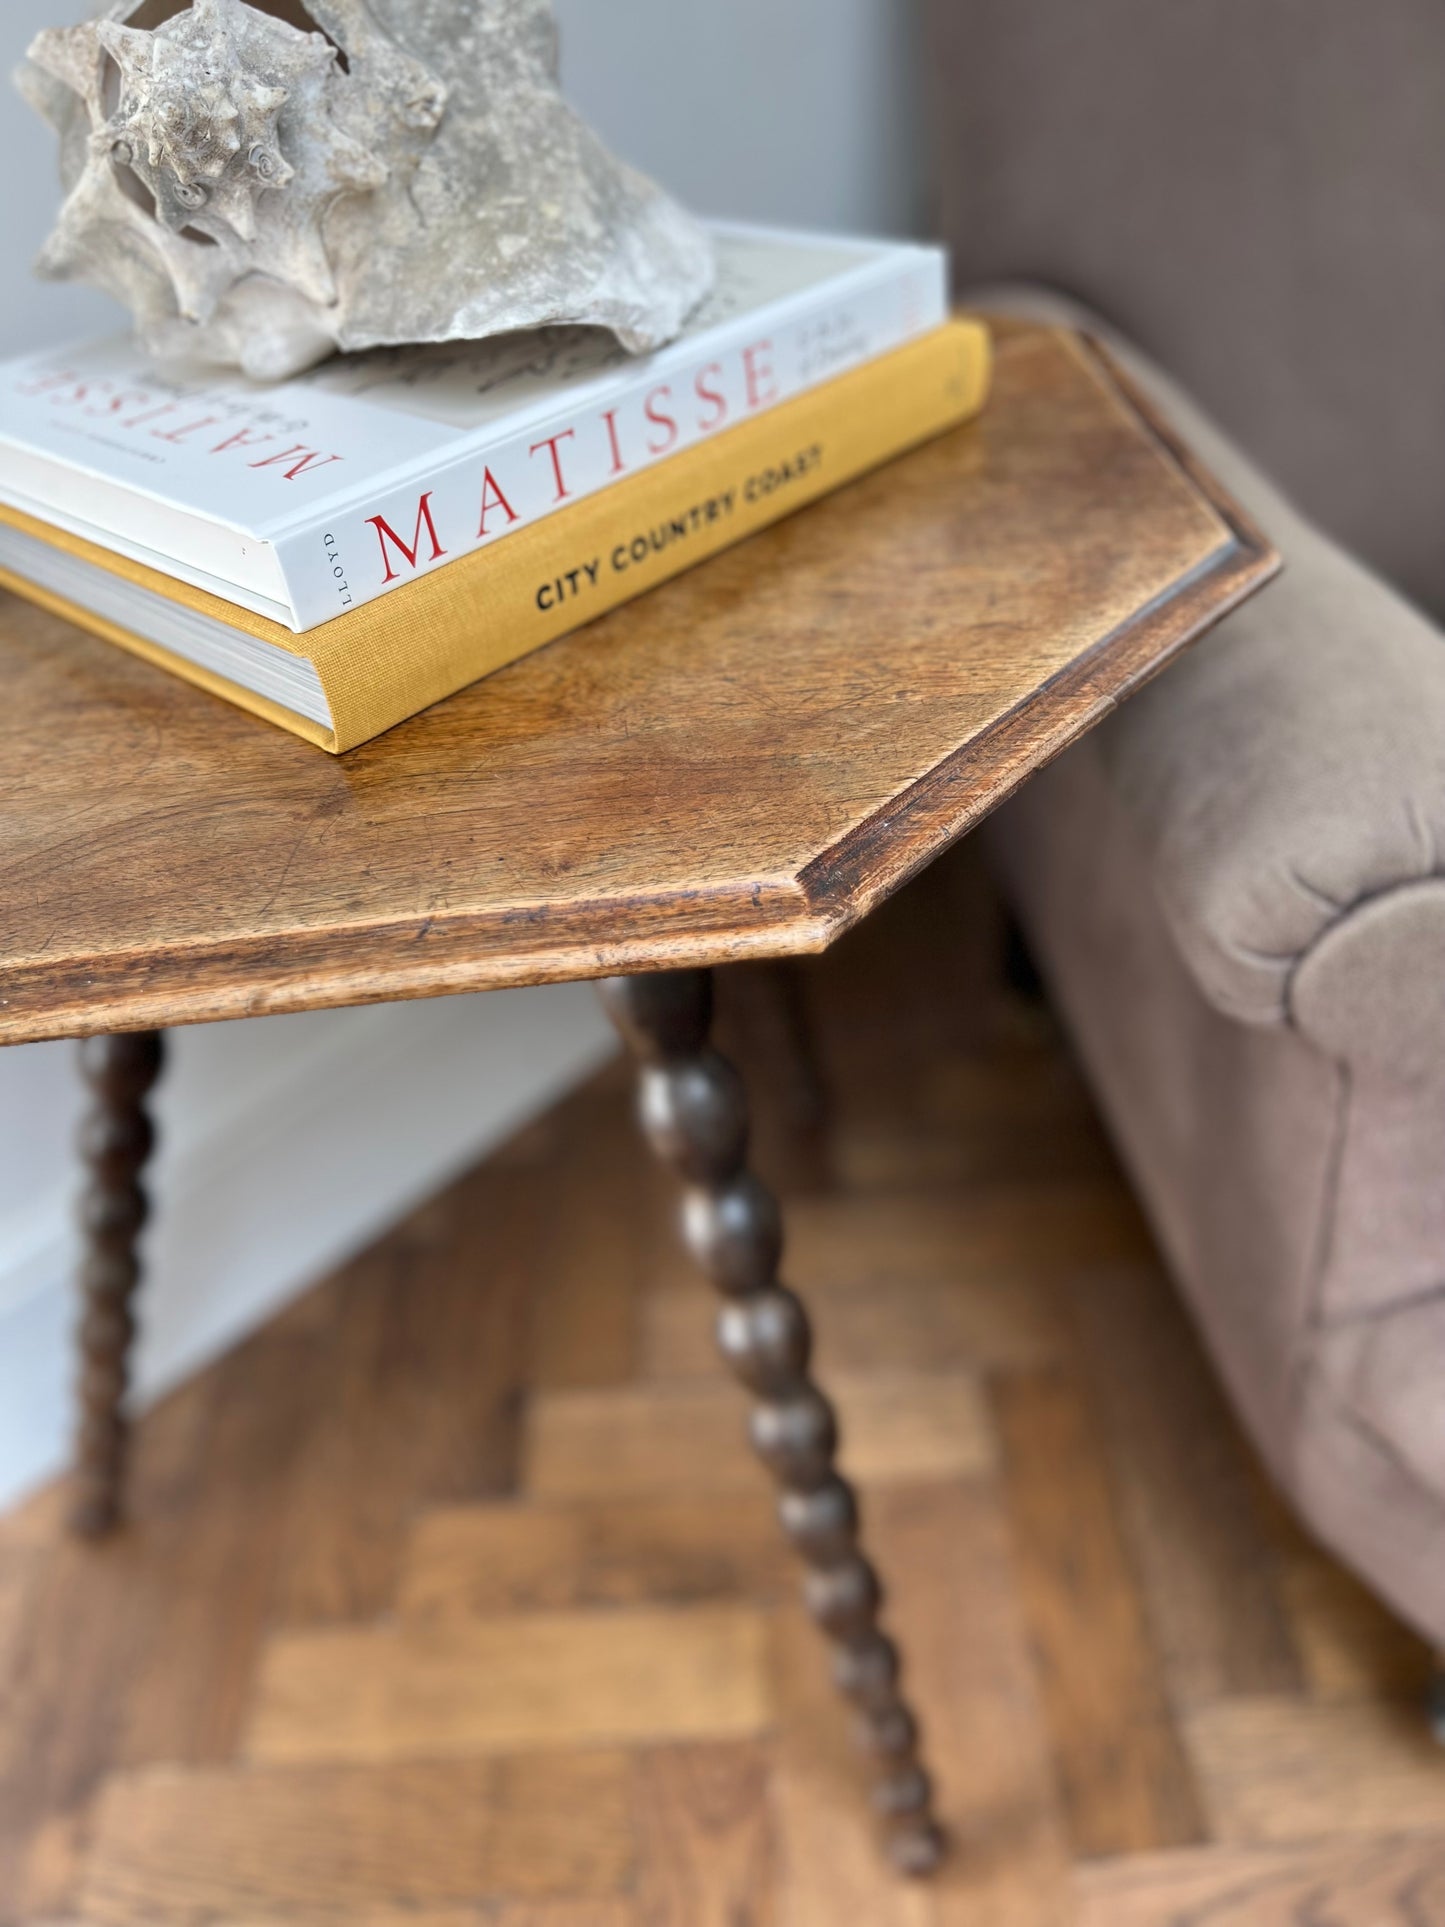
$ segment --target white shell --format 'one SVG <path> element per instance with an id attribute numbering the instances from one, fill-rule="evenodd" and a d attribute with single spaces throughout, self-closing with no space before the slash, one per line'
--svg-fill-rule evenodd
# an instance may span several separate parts
<path id="1" fill-rule="evenodd" d="M 145 0 L 116 0 L 87 24 L 40 33 L 16 77 L 23 93 L 59 131 L 66 201 L 37 267 L 44 276 L 92 280 L 130 307 L 152 353 L 238 365 L 258 380 L 284 379 L 341 349 L 465 339 L 554 323 L 602 325 L 636 353 L 672 340 L 713 285 L 713 250 L 705 231 L 648 181 L 613 158 L 559 95 L 552 0 L 198 0 L 151 31 L 126 25 Z M 312 20 L 321 31 L 305 31 L 280 16 Z"/>

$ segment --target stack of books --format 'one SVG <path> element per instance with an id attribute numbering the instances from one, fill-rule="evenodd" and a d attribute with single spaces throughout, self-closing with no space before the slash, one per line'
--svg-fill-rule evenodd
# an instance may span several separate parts
<path id="1" fill-rule="evenodd" d="M 124 338 L 34 355 L 0 366 L 0 584 L 332 752 L 343 752 L 977 413 L 987 396 L 991 345 L 982 325 L 949 319 L 945 255 L 931 248 L 720 226 L 718 289 L 678 342 L 638 360 L 597 330 L 553 329 L 476 343 L 386 350 L 336 359 L 303 378 L 267 389 L 230 373 L 154 365 Z"/>

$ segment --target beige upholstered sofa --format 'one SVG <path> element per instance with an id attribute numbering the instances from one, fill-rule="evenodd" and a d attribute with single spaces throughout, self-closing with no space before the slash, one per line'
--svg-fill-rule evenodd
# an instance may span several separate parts
<path id="1" fill-rule="evenodd" d="M 1445 617 L 1445 10 L 1433 0 L 1215 0 L 1209 7 L 1140 0 L 934 0 L 930 31 L 943 208 L 966 286 L 1022 279 L 1030 288 L 990 298 L 1064 317 L 1081 313 L 1056 288 L 1138 345 L 1122 355 L 1286 554 L 1287 574 L 1003 811 L 987 832 L 995 862 L 1222 1375 L 1276 1476 L 1310 1524 L 1410 1622 L 1445 1647 L 1445 633 L 1400 594 Z"/>

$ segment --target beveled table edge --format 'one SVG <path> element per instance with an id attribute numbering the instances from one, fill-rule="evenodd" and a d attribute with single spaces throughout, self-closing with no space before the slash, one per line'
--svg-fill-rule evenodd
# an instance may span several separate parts
<path id="1" fill-rule="evenodd" d="M 1267 538 L 1171 428 L 1101 343 L 1068 329 L 1029 329 L 1062 336 L 1100 367 L 1120 399 L 1219 517 L 1229 535 L 1178 587 L 1139 613 L 1042 687 L 1085 705 L 1040 716 L 1035 693 L 796 875 L 741 880 L 734 888 L 659 896 L 647 938 L 636 936 L 639 897 L 565 906 L 568 924 L 588 920 L 586 937 L 547 929 L 554 917 L 545 904 L 502 913 L 449 915 L 194 943 L 11 971 L 0 987 L 0 1045 L 140 1030 L 533 985 L 820 953 L 974 827 L 1016 790 L 1279 572 L 1282 560 Z M 976 761 L 987 747 L 991 774 L 981 784 Z M 516 933 L 531 925 L 532 940 L 519 958 Z M 43 998 L 24 994 L 37 983 L 46 986 Z"/>
<path id="2" fill-rule="evenodd" d="M 1260 528 L 1186 444 L 1103 343 L 1089 334 L 1056 328 L 1080 353 L 1101 365 L 1123 402 L 1224 523 L 1229 538 L 1175 588 L 1103 638 L 1041 688 L 1061 698 L 1086 698 L 1107 662 L 1109 686 L 1083 707 L 1036 718 L 1037 692 L 924 777 L 889 807 L 863 823 L 799 875 L 809 905 L 824 908 L 846 896 L 848 911 L 831 925 L 829 942 L 867 915 L 1018 791 L 1022 784 L 1053 761 L 1281 572 L 1284 560 Z M 996 769 L 984 795 L 970 781 L 971 767 L 986 747 Z M 914 840 L 928 839 L 928 848 L 910 853 L 898 833 L 901 816 Z M 997 772 L 1000 757 L 1008 758 L 1001 779 Z"/>

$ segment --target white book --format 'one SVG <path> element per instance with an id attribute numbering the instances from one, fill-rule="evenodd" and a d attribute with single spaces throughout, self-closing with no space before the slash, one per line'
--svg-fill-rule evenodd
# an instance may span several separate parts
<path id="1" fill-rule="evenodd" d="M 948 315 L 947 258 L 938 248 L 718 225 L 719 286 L 676 343 L 636 359 L 597 329 L 550 329 L 469 344 L 382 350 L 336 359 L 299 379 L 265 388 L 228 371 L 156 365 L 125 337 L 35 354 L 0 365 L 0 502 L 303 633 L 909 342 L 942 325 Z"/>

